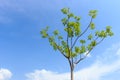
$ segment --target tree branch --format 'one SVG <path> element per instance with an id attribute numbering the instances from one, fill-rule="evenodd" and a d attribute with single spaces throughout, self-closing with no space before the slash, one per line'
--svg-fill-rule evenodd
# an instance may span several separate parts
<path id="1" fill-rule="evenodd" d="M 78 64 L 80 61 L 84 60 L 93 49 L 94 48 L 104 40 L 106 38 L 102 38 L 96 45 L 96 46 L 91 48 L 91 50 L 89 50 L 83 58 L 79 57 L 81 58 L 77 61 L 73 63 Z M 95 40 L 97 40 L 99 38 L 97 37 Z"/>
<path id="2" fill-rule="evenodd" d="M 93 20 L 92 16 L 89 24 L 85 30 L 84 29 L 83 33 L 80 34 L 75 40 L 71 48 L 73 48 L 79 38 L 84 34 L 86 33 L 84 32 L 88 32 L 87 31 L 90 26 L 92 22 L 92 18 Z"/>
<path id="3" fill-rule="evenodd" d="M 93 48 L 90 50 L 89 50 L 83 58 L 81 56 L 80 59 L 77 61 L 73 63 L 77 64 L 81 61 L 85 59 L 90 52 L 91 52 Z"/>
<path id="4" fill-rule="evenodd" d="M 65 58 L 69 58 L 64 54 L 63 50 L 62 52 L 61 50 L 57 44 L 56 43 L 54 44 L 58 47 L 57 48 L 60 52 Z"/>
<path id="5" fill-rule="evenodd" d="M 101 43 L 105 38 L 103 37 L 97 44 L 97 45 Z"/>
<path id="6" fill-rule="evenodd" d="M 70 54 L 71 52 L 69 48 L 69 28 L 67 24 L 68 24 L 70 18 L 68 16 L 67 19 L 68 17 L 66 26 L 68 31 L 67 34 L 67 41 L 66 39 L 67 43 L 68 53 L 69 56 L 68 57 L 69 59 L 71 55 Z M 69 13 L 69 10 L 68 11 Z"/>
<path id="7" fill-rule="evenodd" d="M 55 42 L 54 42 L 57 48 L 60 52 L 65 58 L 68 58 L 64 53 L 59 47 L 57 43 Z M 49 34 L 48 36 L 48 40 L 50 38 Z"/>

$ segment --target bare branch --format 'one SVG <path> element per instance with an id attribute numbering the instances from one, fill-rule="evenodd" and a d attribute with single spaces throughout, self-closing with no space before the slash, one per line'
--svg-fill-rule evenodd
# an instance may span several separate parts
<path id="1" fill-rule="evenodd" d="M 97 44 L 97 45 L 101 43 L 105 38 L 102 38 Z"/>

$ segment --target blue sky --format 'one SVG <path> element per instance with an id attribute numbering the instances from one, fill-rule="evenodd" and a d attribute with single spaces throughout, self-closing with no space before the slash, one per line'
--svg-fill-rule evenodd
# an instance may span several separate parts
<path id="1" fill-rule="evenodd" d="M 58 29 L 62 31 L 61 28 L 63 28 L 61 21 L 62 18 L 64 17 L 60 11 L 63 7 L 69 7 L 73 13 L 74 12 L 77 15 L 81 16 L 81 22 L 84 27 L 88 22 L 89 22 L 90 18 L 88 15 L 89 10 L 94 9 L 98 10 L 98 15 L 96 19 L 94 21 L 96 24 L 97 29 L 103 29 L 108 25 L 112 26 L 112 29 L 114 33 L 114 35 L 112 38 L 108 38 L 104 40 L 101 44 L 94 49 L 91 54 L 91 57 L 89 57 L 83 61 L 76 67 L 76 80 L 79 79 L 77 75 L 83 73 L 83 74 L 87 71 L 88 74 L 86 79 L 83 76 L 82 80 L 112 80 L 114 79 L 118 80 L 120 73 L 120 68 L 117 67 L 120 65 L 119 58 L 120 58 L 118 54 L 120 53 L 120 37 L 119 30 L 120 8 L 119 10 L 120 5 L 120 1 L 118 0 L 85 0 L 63 0 L 65 1 L 57 0 L 4 0 L 0 0 L 0 69 L 1 67 L 0 74 L 0 80 L 5 80 L 9 77 L 9 80 L 36 80 L 32 77 L 36 77 L 36 79 L 37 80 L 47 80 L 44 76 L 50 76 L 49 80 L 56 79 L 63 76 L 65 73 L 66 77 L 69 73 L 69 68 L 68 63 L 64 57 L 58 52 L 55 52 L 49 44 L 47 40 L 46 39 L 42 39 L 39 33 L 41 29 L 48 25 L 51 27 L 50 32 L 55 29 Z M 89 73 L 94 71 L 98 69 L 98 72 L 96 72 L 96 78 L 91 78 Z M 2 76 L 4 72 L 8 76 L 6 77 Z M 99 72 L 99 68 L 101 68 L 100 70 L 104 72 Z M 65 77 L 64 76 L 63 80 L 67 78 Z M 36 73 L 39 76 L 35 76 Z M 41 78 L 41 75 L 45 75 L 43 76 Z M 55 75 L 58 77 L 53 77 Z M 95 73 L 92 74 L 95 75 Z M 112 65 L 117 65 L 115 66 Z"/>

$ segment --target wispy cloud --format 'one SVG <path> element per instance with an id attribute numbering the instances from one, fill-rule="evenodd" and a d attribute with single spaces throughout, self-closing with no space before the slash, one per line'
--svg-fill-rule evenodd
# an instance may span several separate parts
<path id="1" fill-rule="evenodd" d="M 103 80 L 100 78 L 107 76 L 111 75 L 110 74 L 120 70 L 120 44 L 116 44 L 114 45 L 110 48 L 107 49 L 105 53 L 103 53 L 103 55 L 98 57 L 96 61 L 90 66 L 81 70 L 80 70 L 76 72 L 75 73 L 75 80 Z M 69 77 L 69 73 L 64 73 L 60 74 L 56 72 L 48 71 L 44 69 L 42 70 L 35 70 L 34 72 L 26 74 L 27 80 L 70 80 Z"/>
<path id="2" fill-rule="evenodd" d="M 7 10 L 11 10 L 15 11 L 20 12 L 24 11 L 24 8 L 20 5 L 22 4 L 12 0 L 0 0 L 0 6 L 1 10 L 4 10 L 2 11 Z"/>
<path id="3" fill-rule="evenodd" d="M 13 0 L 0 0 L 0 23 L 1 23 L 5 24 L 13 22 L 13 21 L 12 17 L 14 17 L 9 14 L 26 14 L 25 8 L 22 6 L 22 4 Z"/>
<path id="4" fill-rule="evenodd" d="M 12 77 L 12 73 L 7 69 L 2 69 L 4 68 L 0 69 L 0 80 L 8 80 Z"/>

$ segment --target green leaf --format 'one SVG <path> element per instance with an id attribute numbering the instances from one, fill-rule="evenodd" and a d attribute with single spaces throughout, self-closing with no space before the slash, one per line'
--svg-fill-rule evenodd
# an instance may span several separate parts
<path id="1" fill-rule="evenodd" d="M 78 36 L 79 35 L 81 31 L 80 30 L 80 24 L 81 23 L 78 22 L 74 23 L 74 27 L 73 25 L 75 32 L 75 36 Z"/>
<path id="2" fill-rule="evenodd" d="M 70 27 L 74 25 L 74 22 L 68 22 L 67 26 Z"/>
<path id="3" fill-rule="evenodd" d="M 93 37 L 91 33 L 88 37 L 88 40 L 91 40 Z"/>
<path id="4" fill-rule="evenodd" d="M 56 29 L 53 33 L 55 36 L 59 34 L 59 31 L 57 30 Z"/>
<path id="5" fill-rule="evenodd" d="M 65 41 L 61 41 L 61 43 L 64 49 L 65 48 L 67 47 L 67 43 Z"/>
<path id="6" fill-rule="evenodd" d="M 84 40 L 80 40 L 80 43 L 83 44 L 87 41 Z"/>
<path id="7" fill-rule="evenodd" d="M 76 46 L 75 48 L 75 52 L 78 53 L 80 52 L 80 48 Z"/>
<path id="8" fill-rule="evenodd" d="M 95 32 L 95 36 L 97 36 L 101 33 L 98 31 L 97 31 Z"/>
<path id="9" fill-rule="evenodd" d="M 89 16 L 93 17 L 91 18 L 96 18 L 97 12 L 97 10 L 90 10 L 89 12 Z"/>
<path id="10" fill-rule="evenodd" d="M 90 43 L 87 47 L 87 48 L 89 52 L 92 48 L 91 44 Z"/>
<path id="11" fill-rule="evenodd" d="M 68 16 L 68 18 L 73 17 L 74 17 L 74 14 L 73 13 L 69 13 Z"/>
<path id="12" fill-rule="evenodd" d="M 92 30 L 95 29 L 95 25 L 96 24 L 92 23 L 91 22 L 90 27 Z"/>
<path id="13" fill-rule="evenodd" d="M 111 26 L 107 26 L 106 29 L 106 31 L 108 34 L 111 30 Z"/>
<path id="14" fill-rule="evenodd" d="M 42 36 L 42 38 L 47 38 L 48 36 L 47 32 L 49 28 L 48 25 L 46 28 L 40 31 L 40 33 Z"/>
<path id="15" fill-rule="evenodd" d="M 55 40 L 53 36 L 52 36 L 48 38 L 51 45 L 53 44 L 51 43 L 55 41 L 53 40 Z"/>
<path id="16" fill-rule="evenodd" d="M 72 52 L 71 56 L 69 57 L 73 58 L 77 56 L 77 53 Z"/>
<path id="17" fill-rule="evenodd" d="M 67 20 L 68 19 L 64 18 L 61 20 L 64 26 L 67 24 Z"/>
<path id="18" fill-rule="evenodd" d="M 57 46 L 53 41 L 52 45 L 54 50 L 56 51 L 57 50 Z"/>
<path id="19" fill-rule="evenodd" d="M 60 52 L 64 52 L 63 49 L 63 47 L 62 46 L 58 46 L 58 50 L 59 48 Z"/>
<path id="20" fill-rule="evenodd" d="M 42 38 L 47 38 L 48 36 L 47 32 L 44 30 L 40 31 L 40 32 L 42 36 Z"/>
<path id="21" fill-rule="evenodd" d="M 92 14 L 97 13 L 97 10 L 91 10 L 88 12 Z"/>
<path id="22" fill-rule="evenodd" d="M 78 16 L 73 17 L 78 21 L 80 20 L 80 17 Z"/>
<path id="23" fill-rule="evenodd" d="M 96 14 L 92 16 L 92 18 L 96 18 L 97 15 Z"/>
<path id="24" fill-rule="evenodd" d="M 81 46 L 80 54 L 81 52 L 81 54 L 86 52 L 86 47 L 85 46 Z"/>
<path id="25" fill-rule="evenodd" d="M 73 37 L 74 35 L 73 36 L 73 32 L 72 28 L 68 28 L 68 37 Z"/>
<path id="26" fill-rule="evenodd" d="M 94 39 L 91 43 L 91 46 L 94 46 L 92 47 L 96 46 L 97 43 Z"/>
<path id="27" fill-rule="evenodd" d="M 65 52 L 67 57 L 71 56 L 70 55 L 68 49 L 69 48 L 64 48 L 64 52 Z"/>
<path id="28" fill-rule="evenodd" d="M 62 9 L 61 10 L 63 14 L 68 14 L 69 10 L 69 8 L 64 8 Z"/>
<path id="29" fill-rule="evenodd" d="M 108 32 L 110 33 L 107 35 L 112 36 L 115 34 L 113 32 Z"/>
<path id="30" fill-rule="evenodd" d="M 63 39 L 63 37 L 62 36 L 58 36 L 58 39 Z"/>
<path id="31" fill-rule="evenodd" d="M 102 30 L 99 35 L 99 37 L 106 37 L 107 35 L 107 33 L 103 30 Z"/>
<path id="32" fill-rule="evenodd" d="M 68 31 L 67 28 L 63 28 L 65 29 L 63 30 L 67 32 Z"/>
<path id="33" fill-rule="evenodd" d="M 69 37 L 73 37 L 74 35 L 73 36 L 73 32 L 72 28 L 70 28 L 68 27 L 63 29 L 67 32 L 68 36 Z"/>

